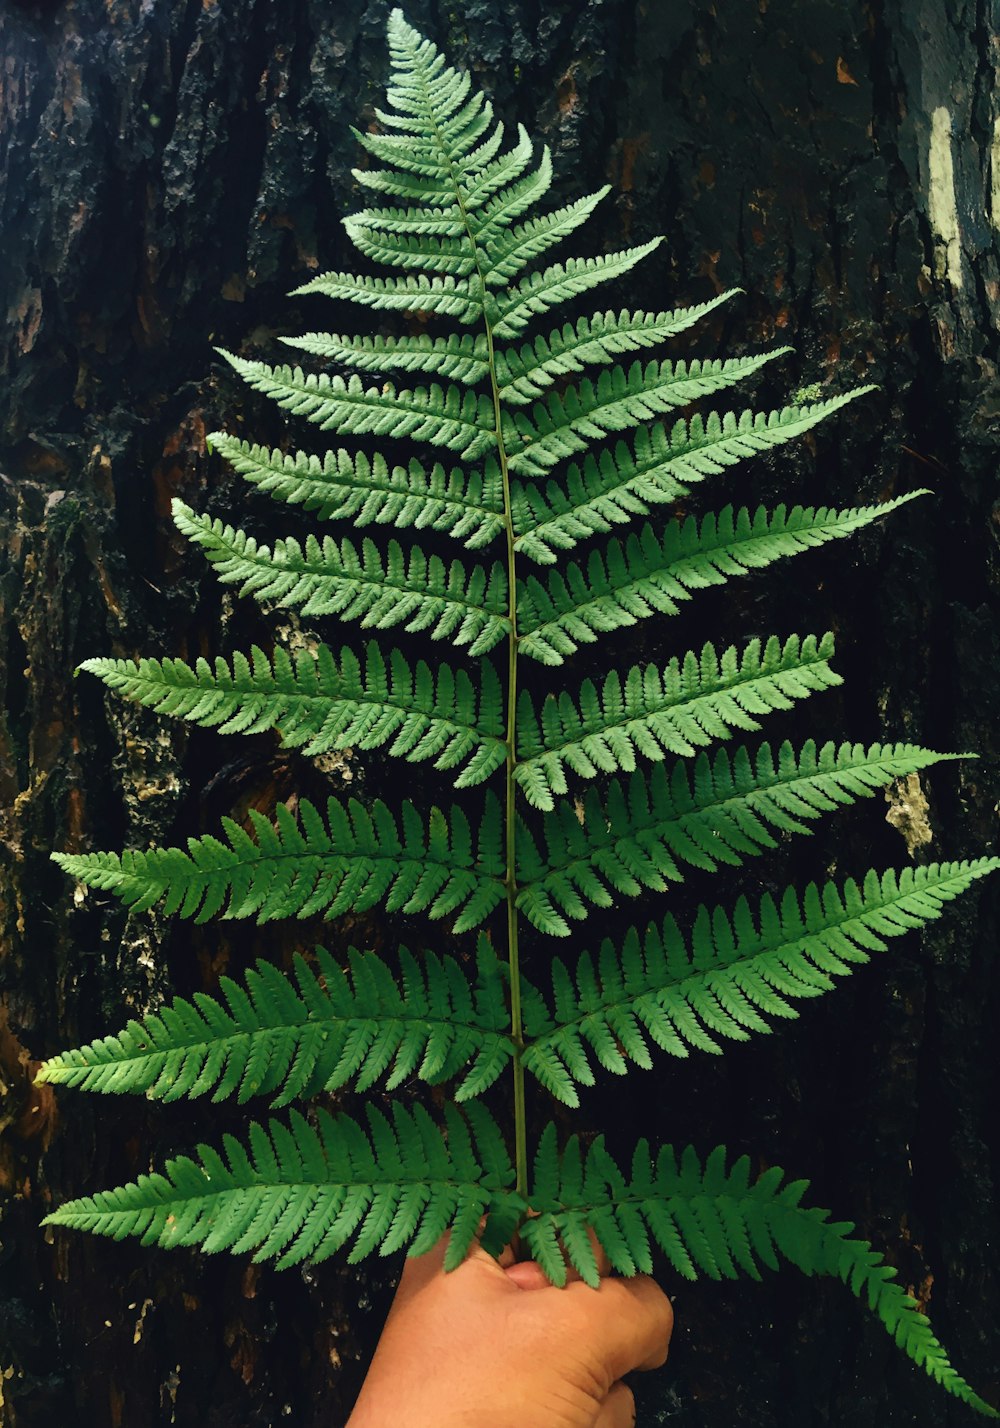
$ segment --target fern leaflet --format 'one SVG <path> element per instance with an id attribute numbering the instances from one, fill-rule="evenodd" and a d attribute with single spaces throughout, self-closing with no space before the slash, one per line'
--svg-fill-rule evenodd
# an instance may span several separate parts
<path id="1" fill-rule="evenodd" d="M 777 846 L 773 832 L 808 833 L 806 823 L 858 798 L 869 797 L 895 779 L 955 756 L 937 754 L 915 745 L 826 745 L 819 749 L 809 740 L 798 754 L 787 742 L 775 753 L 765 744 L 753 756 L 742 746 L 732 756 L 720 749 L 713 760 L 699 754 L 690 773 L 682 762 L 668 772 L 658 763 L 647 776 L 637 771 L 626 786 L 612 782 L 605 800 L 591 790 L 581 809 L 562 800 L 543 822 L 545 856 L 525 829 L 519 843 L 519 906 L 533 926 L 550 935 L 568 936 L 567 918 L 585 919 L 589 906 L 610 907 L 617 896 L 636 897 L 646 889 L 664 891 L 670 882 L 683 881 L 680 863 L 715 872 L 719 863 L 738 866 L 747 858 Z"/>
<path id="2" fill-rule="evenodd" d="M 209 517 L 198 517 L 180 501 L 174 500 L 174 520 L 180 530 L 203 551 L 223 583 L 240 585 L 240 594 L 301 609 L 305 615 L 338 615 L 341 620 L 358 620 L 364 628 L 386 629 L 400 624 L 409 631 L 426 630 L 432 639 L 450 638 L 455 645 L 467 645 L 470 655 L 485 653 L 505 637 L 510 625 L 503 613 L 506 608 L 506 576 L 502 567 L 465 569 L 457 560 L 448 566 L 436 556 L 426 557 L 420 549 L 412 549 L 408 558 L 398 542 L 390 541 L 384 562 L 376 544 L 366 539 L 359 552 L 347 539 L 338 544 L 326 536 L 321 543 L 310 535 L 304 546 L 292 538 L 277 541 L 271 550 L 242 532 Z"/>
<path id="3" fill-rule="evenodd" d="M 92 659 L 80 666 L 103 680 L 109 688 L 158 712 L 230 733 L 252 734 L 277 727 L 285 744 L 313 755 L 352 748 L 370 750 L 388 745 L 387 753 L 414 762 L 433 759 L 435 768 L 452 769 L 465 762 L 455 786 L 482 782 L 504 762 L 502 688 L 489 663 L 480 667 L 478 685 L 464 670 L 442 665 L 435 672 L 422 660 L 413 669 L 398 649 L 391 652 L 388 665 L 375 642 L 366 647 L 364 666 L 347 647 L 337 657 L 324 645 L 298 651 L 294 659 L 279 645 L 271 658 L 254 646 L 250 658 L 236 652 L 230 665 L 219 656 L 213 666 L 201 657 L 193 667 L 177 659 Z"/>
<path id="4" fill-rule="evenodd" d="M 377 456 L 370 461 L 362 454 L 328 453 L 323 462 L 304 453 L 286 454 L 217 433 L 210 438 L 211 445 L 252 485 L 281 501 L 315 512 L 320 520 L 348 519 L 359 528 L 376 523 L 446 532 L 472 549 L 485 545 L 503 532 L 502 493 L 498 480 L 436 466 L 429 471 L 413 459 L 405 466 L 390 466 L 383 456 Z"/>
<path id="5" fill-rule="evenodd" d="M 586 1282 L 597 1283 L 597 1265 L 587 1231 L 592 1229 L 615 1269 L 626 1274 L 650 1271 L 652 1245 L 662 1250 L 678 1273 L 687 1278 L 735 1279 L 743 1274 L 760 1280 L 762 1268 L 778 1269 L 780 1257 L 808 1275 L 821 1274 L 839 1277 L 855 1296 L 867 1302 L 900 1347 L 951 1393 L 990 1417 L 998 1416 L 953 1369 L 917 1303 L 895 1280 L 895 1272 L 867 1242 L 851 1238 L 852 1224 L 831 1222 L 828 1211 L 801 1206 L 809 1182 L 785 1182 L 782 1170 L 773 1167 L 751 1183 L 749 1158 L 741 1157 L 727 1169 L 725 1148 L 719 1147 L 702 1163 L 691 1147 L 678 1158 L 669 1146 L 652 1156 L 645 1141 L 637 1145 L 629 1177 L 623 1174 L 598 1138 L 584 1159 L 575 1136 L 560 1156 L 552 1133 L 546 1133 L 539 1145 L 534 1182 L 542 1188 L 538 1216 L 527 1221 L 522 1232 L 554 1282 L 565 1282 L 566 1271 L 560 1244 Z"/>
<path id="6" fill-rule="evenodd" d="M 860 886 L 850 878 L 842 886 L 809 884 L 802 897 L 788 887 L 779 905 L 766 894 L 754 914 L 743 897 L 731 912 L 701 907 L 686 938 L 672 916 L 641 934 L 634 928 L 625 933 L 620 948 L 605 940 L 596 960 L 585 952 L 572 975 L 557 958 L 552 965 L 552 1009 L 536 991 L 526 1001 L 525 1027 L 529 1040 L 524 1064 L 552 1094 L 569 1105 L 578 1105 L 577 1085 L 594 1085 L 591 1057 L 612 1074 L 625 1074 L 629 1061 L 646 1070 L 653 1065 L 648 1042 L 673 1055 L 687 1058 L 691 1049 L 720 1054 L 719 1036 L 738 1041 L 771 1029 L 769 1018 L 796 1018 L 794 999 L 816 997 L 835 988 L 834 978 L 846 975 L 893 939 L 940 916 L 943 905 L 961 894 L 976 880 L 1000 868 L 1000 858 L 983 858 L 969 862 L 936 864 L 881 874 L 870 870 Z"/>
<path id="7" fill-rule="evenodd" d="M 649 513 L 650 507 L 667 504 L 688 493 L 691 486 L 759 452 L 769 450 L 800 435 L 871 388 L 860 388 L 806 408 L 791 407 L 769 413 L 712 414 L 706 419 L 679 420 L 669 432 L 660 423 L 638 431 L 632 451 L 621 441 L 613 451 L 606 449 L 567 468 L 563 484 L 552 480 L 543 488 L 537 483 L 511 483 L 512 526 L 517 533 L 516 550 L 541 564 L 554 564 L 559 550 L 569 550 L 588 537 Z"/>
<path id="8" fill-rule="evenodd" d="M 563 572 L 550 575 L 545 585 L 532 575 L 518 586 L 522 627 L 521 652 L 544 664 L 559 665 L 582 644 L 594 643 L 600 634 L 635 625 L 640 620 L 656 614 L 674 614 L 694 591 L 716 585 L 852 533 L 914 498 L 917 493 L 875 506 L 842 511 L 796 507 L 789 512 L 781 504 L 770 513 L 761 506 L 752 516 L 745 507 L 735 512 L 731 506 L 701 520 L 689 516 L 682 525 L 669 525 L 661 538 L 648 525 L 624 544 L 611 540 L 604 554 L 593 552 L 585 567 L 570 562 Z"/>
<path id="9" fill-rule="evenodd" d="M 574 325 L 567 324 L 518 348 L 501 349 L 496 354 L 496 365 L 501 401 L 515 405 L 532 402 L 544 396 L 546 390 L 562 377 L 582 372 L 587 365 L 608 365 L 615 356 L 647 348 L 685 331 L 722 304 L 732 299 L 739 290 L 732 289 L 709 301 L 686 308 L 660 313 L 609 311 L 579 318 Z"/>
<path id="10" fill-rule="evenodd" d="M 245 990 L 227 977 L 220 982 L 225 1003 L 199 993 L 193 1003 L 180 998 L 119 1033 L 48 1061 L 40 1079 L 106 1093 L 138 1092 L 166 1101 L 212 1094 L 217 1102 L 235 1093 L 241 1103 L 256 1095 L 270 1095 L 276 1107 L 351 1083 L 361 1092 L 383 1078 L 391 1091 L 413 1075 L 433 1084 L 461 1075 L 453 1097 L 458 1102 L 483 1093 L 508 1064 L 513 1049 L 506 1033 L 508 1017 L 500 965 L 488 943 L 481 937 L 478 949 L 478 981 L 472 987 L 455 959 L 424 951 L 420 961 L 400 947 L 401 979 L 397 980 L 379 956 L 350 949 L 348 975 L 324 948 L 316 950 L 317 974 L 300 954 L 295 957 L 295 984 L 266 961 L 247 973 Z"/>
<path id="11" fill-rule="evenodd" d="M 485 1216 L 483 1241 L 498 1251 L 511 1235 L 524 1203 L 508 1189 L 514 1173 L 498 1128 L 484 1108 L 472 1103 L 463 1114 L 446 1105 L 447 1139 L 419 1104 L 410 1112 L 398 1102 L 393 1105 L 391 1124 L 375 1107 L 367 1107 L 368 1132 L 348 1116 L 317 1110 L 315 1126 L 293 1109 L 287 1123 L 272 1119 L 266 1129 L 252 1124 L 248 1151 L 231 1136 L 224 1138 L 224 1155 L 202 1144 L 198 1161 L 183 1156 L 167 1161 L 162 1174 L 144 1175 L 135 1183 L 65 1204 L 45 1221 L 122 1239 L 131 1235 L 164 1248 L 197 1245 L 209 1253 L 255 1251 L 255 1260 L 278 1258 L 279 1267 L 322 1260 L 352 1241 L 351 1263 L 377 1250 L 385 1255 L 408 1246 L 411 1254 L 425 1252 L 450 1228 L 449 1267 L 461 1263 Z"/>
<path id="12" fill-rule="evenodd" d="M 833 635 L 821 638 L 791 636 L 783 643 L 771 636 L 763 650 L 755 639 L 741 653 L 731 646 L 719 657 L 708 643 L 699 655 L 689 651 L 680 662 L 675 656 L 664 669 L 632 667 L 625 676 L 609 673 L 599 694 L 591 681 L 585 681 L 575 699 L 568 694 L 548 697 L 537 715 L 529 695 L 522 693 L 518 710 L 518 762 L 514 774 L 530 804 L 551 811 L 555 797 L 569 792 L 566 771 L 588 779 L 616 771 L 632 772 L 637 766 L 637 756 L 659 762 L 666 752 L 690 756 L 714 739 L 728 738 L 734 729 L 757 730 L 760 716 L 792 707 L 794 701 L 842 682 L 828 664 L 833 652 Z"/>
<path id="13" fill-rule="evenodd" d="M 328 799 L 325 820 L 311 802 L 300 800 L 298 821 L 283 803 L 276 806 L 274 824 L 253 808 L 248 814 L 252 835 L 230 818 L 222 819 L 226 842 L 212 836 L 188 839 L 187 851 L 180 848 L 54 856 L 61 867 L 81 882 L 116 894 L 127 905 L 141 912 L 163 900 L 165 912 L 202 923 L 220 914 L 227 918 L 255 917 L 258 923 L 289 917 L 304 918 L 321 913 L 327 918 L 384 904 L 389 911 L 424 912 L 433 919 L 459 913 L 456 930 L 477 926 L 503 899 L 500 807 L 489 795 L 476 839 L 463 811 L 454 808 L 448 817 L 435 808 L 427 819 L 405 801 L 399 819 L 379 800 L 368 808 L 352 798 L 346 806 L 333 798 Z"/>

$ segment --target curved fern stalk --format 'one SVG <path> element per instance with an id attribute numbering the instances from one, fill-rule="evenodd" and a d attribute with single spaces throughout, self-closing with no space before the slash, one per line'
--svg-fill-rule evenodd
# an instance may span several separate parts
<path id="1" fill-rule="evenodd" d="M 727 1169 L 725 1147 L 716 1148 L 703 1164 L 690 1146 L 678 1159 L 670 1146 L 662 1147 L 654 1158 L 644 1140 L 637 1145 L 629 1176 L 621 1171 L 598 1138 L 584 1157 L 575 1136 L 559 1154 L 552 1126 L 541 1138 L 535 1164 L 533 1201 L 540 1213 L 521 1228 L 536 1258 L 556 1284 L 566 1282 L 566 1257 L 588 1283 L 598 1283 L 598 1270 L 589 1231 L 594 1230 L 613 1267 L 621 1273 L 651 1272 L 651 1249 L 655 1244 L 684 1278 L 734 1279 L 743 1274 L 760 1280 L 762 1268 L 777 1270 L 782 1259 L 809 1275 L 822 1274 L 841 1278 L 855 1296 L 867 1302 L 900 1347 L 953 1395 L 992 1419 L 1000 1417 L 951 1366 L 914 1298 L 896 1282 L 895 1272 L 868 1243 L 851 1237 L 853 1224 L 831 1222 L 828 1210 L 802 1207 L 808 1181 L 784 1182 L 784 1172 L 774 1166 L 752 1182 L 748 1157 L 739 1158 Z"/>
<path id="2" fill-rule="evenodd" d="M 458 962 L 425 949 L 419 961 L 403 947 L 399 951 L 401 978 L 397 980 L 379 956 L 350 949 L 348 975 L 322 947 L 316 950 L 317 973 L 298 953 L 295 959 L 295 986 L 272 965 L 261 961 L 247 974 L 245 990 L 227 977 L 220 981 L 224 1002 L 197 993 L 193 1003 L 181 998 L 119 1033 L 49 1060 L 38 1079 L 106 1093 L 140 1092 L 165 1101 L 205 1096 L 219 1102 L 235 1092 L 240 1103 L 256 1095 L 271 1095 L 275 1106 L 351 1084 L 362 1092 L 383 1078 L 391 1091 L 413 1075 L 433 1085 L 460 1076 L 453 1098 L 460 1102 L 483 1093 L 504 1070 L 513 1052 L 508 1035 L 505 984 L 490 944 L 481 937 L 478 947 L 478 978 L 471 986 Z"/>
<path id="3" fill-rule="evenodd" d="M 177 504 L 176 523 L 226 582 L 264 603 L 354 623 L 372 633 L 363 656 L 326 646 L 214 660 L 94 660 L 87 666 L 112 689 L 161 713 L 232 733 L 277 729 L 289 748 L 374 750 L 450 772 L 460 787 L 493 781 L 473 813 L 331 799 L 322 814 L 305 800 L 172 848 L 56 856 L 68 873 L 140 911 L 157 903 L 187 919 L 333 916 L 375 908 L 448 920 L 456 935 L 482 927 L 475 956 L 400 953 L 398 974 L 371 952 L 296 961 L 291 978 L 264 963 L 211 996 L 182 999 L 44 1067 L 47 1081 L 166 1098 L 267 1094 L 279 1105 L 325 1090 L 454 1081 L 443 1132 L 422 1109 L 394 1104 L 392 1120 L 292 1116 L 214 1150 L 56 1210 L 52 1223 L 297 1263 L 354 1243 L 350 1256 L 427 1248 L 450 1228 L 449 1265 L 458 1263 L 485 1217 L 484 1245 L 496 1253 L 517 1233 L 556 1283 L 571 1265 L 595 1282 L 594 1235 L 619 1273 L 650 1269 L 655 1246 L 682 1275 L 757 1276 L 783 1258 L 807 1272 L 838 1274 L 874 1309 L 905 1351 L 956 1397 L 995 1417 L 950 1366 L 926 1321 L 871 1250 L 770 1171 L 751 1185 L 746 1162 L 638 1148 L 627 1177 L 597 1141 L 584 1157 L 574 1137 L 560 1153 L 552 1124 L 528 1156 L 525 1076 L 571 1106 L 597 1072 L 651 1064 L 651 1044 L 677 1057 L 766 1031 L 897 936 L 937 917 L 945 903 L 1000 864 L 995 858 L 888 873 L 699 912 L 580 956 L 572 969 L 553 960 L 541 992 L 521 974 L 523 926 L 556 937 L 590 913 L 757 856 L 826 815 L 946 757 L 909 744 L 708 748 L 837 683 L 829 635 L 693 652 L 536 697 L 522 690 L 522 658 L 555 668 L 603 635 L 676 610 L 696 593 L 865 528 L 919 493 L 843 511 L 785 506 L 687 514 L 694 487 L 807 431 L 871 389 L 862 387 L 804 406 L 691 414 L 678 409 L 752 379 L 781 352 L 695 361 L 659 359 L 650 348 L 709 314 L 732 295 L 671 313 L 605 309 L 567 322 L 562 305 L 631 271 L 660 241 L 586 258 L 553 258 L 608 190 L 541 211 L 553 166 L 522 129 L 507 135 L 487 100 L 394 10 L 388 25 L 393 77 L 377 133 L 357 135 L 368 162 L 357 181 L 380 197 L 344 225 L 355 246 L 389 275 L 320 274 L 299 290 L 415 318 L 413 334 L 311 333 L 288 344 L 338 369 L 320 373 L 223 354 L 250 387 L 344 443 L 321 457 L 216 435 L 212 444 L 259 493 L 368 533 L 352 539 L 258 540 Z M 450 642 L 478 669 L 416 663 L 376 635 L 390 628 Z M 510 1066 L 513 1086 L 513 1154 L 478 1098 Z M 484 554 L 453 561 L 436 554 L 447 539 Z M 488 924 L 504 918 L 505 964 L 493 953 Z M 350 444 L 371 435 L 385 450 L 365 453 Z"/>
<path id="4" fill-rule="evenodd" d="M 823 995 L 888 942 L 939 917 L 943 906 L 1000 866 L 1000 858 L 906 868 L 901 874 L 869 872 L 861 883 L 807 885 L 801 900 L 793 888 L 787 889 L 779 906 L 766 894 L 754 913 L 742 897 L 731 913 L 700 907 L 688 937 L 671 917 L 641 933 L 629 928 L 619 946 L 605 940 L 596 959 L 584 952 L 572 974 L 559 959 L 553 959 L 551 1004 L 532 988 L 526 1003 L 525 1026 L 529 1041 L 524 1065 L 556 1098 L 573 1107 L 579 1104 L 577 1086 L 595 1084 L 591 1058 L 611 1074 L 625 1074 L 630 1063 L 647 1070 L 653 1066 L 649 1042 L 671 1055 L 686 1058 L 692 1049 L 721 1054 L 720 1037 L 741 1041 L 771 1030 L 770 1018 L 793 1019 L 799 1015 L 792 1001 Z"/>

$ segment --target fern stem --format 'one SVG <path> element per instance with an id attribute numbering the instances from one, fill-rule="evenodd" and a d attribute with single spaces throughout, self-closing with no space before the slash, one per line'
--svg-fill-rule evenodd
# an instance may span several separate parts
<path id="1" fill-rule="evenodd" d="M 516 864 L 516 729 L 518 648 L 515 551 L 507 454 L 503 437 L 500 386 L 496 369 L 493 332 L 486 310 L 487 293 L 474 236 L 466 214 L 460 188 L 456 185 L 462 214 L 473 248 L 483 301 L 489 375 L 493 402 L 498 460 L 501 471 L 509 596 L 508 682 L 505 739 L 505 785 L 504 808 L 505 844 L 505 881 L 511 1009 L 511 1035 L 514 1045 L 512 1063 L 514 1091 L 516 1189 L 525 1198 L 528 1192 L 528 1167 L 527 1162 L 524 1052 L 519 964 Z"/>
<path id="2" fill-rule="evenodd" d="M 512 1062 L 514 1101 L 516 1192 L 525 1198 L 528 1194 L 528 1166 L 526 1124 L 524 1050 L 519 962 L 516 866 L 516 727 L 518 643 L 514 528 L 512 517 L 508 459 L 503 436 L 500 385 L 497 373 L 493 329 L 488 315 L 487 288 L 475 234 L 466 206 L 461 182 L 439 128 L 434 122 L 435 136 L 446 162 L 473 257 L 481 295 L 498 462 L 501 474 L 509 599 L 508 677 L 505 746 L 504 833 L 508 960 L 510 986 L 511 1034 L 514 1051 Z M 433 111 L 428 95 L 428 113 Z"/>

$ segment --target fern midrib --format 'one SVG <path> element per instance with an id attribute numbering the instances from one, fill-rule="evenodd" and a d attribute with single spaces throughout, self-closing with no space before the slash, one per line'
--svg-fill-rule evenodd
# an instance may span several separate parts
<path id="1" fill-rule="evenodd" d="M 503 416 L 493 331 L 488 312 L 488 294 L 480 251 L 451 154 L 438 125 L 422 69 L 416 68 L 434 135 L 446 163 L 473 258 L 480 291 L 487 350 L 487 363 L 494 414 L 494 427 L 503 496 L 503 515 L 508 573 L 508 679 L 505 748 L 504 843 L 505 868 L 504 885 L 507 908 L 508 954 L 511 1006 L 511 1034 L 514 1050 L 512 1061 L 514 1095 L 516 1192 L 526 1199 L 528 1192 L 528 1163 L 526 1133 L 524 1050 L 519 962 L 516 863 L 516 723 L 518 646 L 515 550 L 508 459 L 503 433 Z"/>
<path id="2" fill-rule="evenodd" d="M 431 865 L 453 872 L 473 870 L 477 860 L 474 856 L 471 864 L 448 863 L 435 856 L 427 849 L 415 852 L 386 853 L 356 847 L 346 852 L 339 852 L 332 848 L 319 852 L 308 849 L 262 848 L 259 843 L 254 843 L 260 857 L 244 857 L 233 851 L 232 859 L 227 861 L 221 871 L 225 875 L 236 869 L 259 867 L 262 862 L 273 863 L 292 860 L 301 865 L 320 864 L 327 860 L 349 861 L 360 858 L 371 864 L 388 864 L 393 867 L 416 865 L 424 867 Z M 200 878 L 209 883 L 219 875 L 220 869 L 203 867 L 181 848 L 166 851 L 182 853 L 192 867 L 192 882 Z M 120 857 L 148 859 L 160 849 L 147 850 L 129 850 Z M 120 873 L 123 880 L 142 878 L 144 874 L 125 869 L 124 863 L 120 862 Z M 482 881 L 491 883 L 493 878 L 486 874 Z M 170 876 L 175 877 L 176 871 L 171 869 Z M 155 877 L 155 873 L 144 875 Z"/>
<path id="3" fill-rule="evenodd" d="M 125 1057 L 117 1050 L 105 1050 L 107 1059 L 74 1062 L 68 1061 L 54 1071 L 59 1075 L 100 1069 L 105 1066 L 137 1065 L 165 1059 L 181 1051 L 185 1052 L 205 1047 L 210 1049 L 221 1042 L 228 1046 L 265 1036 L 276 1036 L 307 1029 L 322 1029 L 328 1026 L 372 1027 L 379 1031 L 417 1026 L 438 1030 L 456 1029 L 480 1033 L 503 1040 L 505 1034 L 492 1027 L 463 1018 L 423 1015 L 415 1012 L 410 1015 L 354 1012 L 350 1013 L 332 1013 L 319 1017 L 305 1011 L 302 1016 L 246 1028 L 237 1027 L 221 1036 L 212 1029 L 182 1037 L 173 1037 L 169 1046 L 162 1047 L 154 1045 Z"/>
<path id="4" fill-rule="evenodd" d="M 226 1197 L 258 1190 L 287 1193 L 320 1192 L 327 1189 L 349 1194 L 376 1193 L 383 1189 L 399 1186 L 415 1186 L 431 1189 L 437 1188 L 463 1193 L 479 1189 L 485 1198 L 495 1198 L 512 1192 L 488 1188 L 480 1183 L 471 1186 L 468 1179 L 414 1174 L 388 1176 L 384 1179 L 330 1180 L 320 1182 L 315 1179 L 292 1178 L 277 1180 L 264 1179 L 259 1171 L 257 1177 L 245 1184 L 238 1183 L 206 1189 L 179 1202 L 177 1198 L 178 1187 L 171 1184 L 169 1198 L 158 1199 L 139 1208 L 144 1209 L 168 1208 L 172 1204 L 217 1201 Z M 85 1207 L 75 1211 L 79 1218 L 90 1219 L 95 1215 L 135 1215 L 135 1208 L 94 1209 Z M 70 1220 L 67 1214 L 59 1223 L 68 1224 Z M 65 1213 L 57 1210 L 56 1215 Z"/>

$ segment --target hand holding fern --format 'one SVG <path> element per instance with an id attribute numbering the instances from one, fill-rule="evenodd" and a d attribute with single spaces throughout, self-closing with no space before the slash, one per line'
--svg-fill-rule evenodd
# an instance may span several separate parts
<path id="1" fill-rule="evenodd" d="M 666 1296 L 650 1278 L 604 1279 L 596 1292 L 579 1281 L 555 1290 L 535 1263 L 499 1264 L 477 1246 L 453 1273 L 444 1273 L 445 1239 L 433 1251 L 408 1261 L 374 1361 L 347 1428 L 382 1428 L 405 1422 L 408 1428 L 630 1428 L 635 1420 L 632 1392 L 620 1379 L 629 1371 L 660 1367 L 665 1360 L 672 1327 L 672 1312 Z"/>

